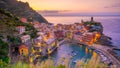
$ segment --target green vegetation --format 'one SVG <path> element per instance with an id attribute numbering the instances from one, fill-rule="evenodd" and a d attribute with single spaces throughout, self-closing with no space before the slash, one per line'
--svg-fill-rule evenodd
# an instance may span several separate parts
<path id="1" fill-rule="evenodd" d="M 0 68 L 8 68 L 8 64 L 2 60 L 0 58 Z"/>
<path id="2" fill-rule="evenodd" d="M 16 29 L 17 26 L 25 26 L 25 28 L 26 28 L 29 35 L 33 38 L 35 38 L 37 36 L 36 32 L 37 34 L 37 30 L 32 26 L 34 25 L 24 23 L 20 21 L 19 20 L 18 18 L 13 15 L 9 12 L 0 8 L 0 63 L 1 67 L 0 68 L 2 68 L 2 66 L 7 66 L 5 65 L 9 63 L 9 59 L 8 55 L 9 51 L 9 45 L 7 44 L 14 43 L 16 45 L 21 43 L 21 41 L 19 37 L 18 31 Z"/>
<path id="3" fill-rule="evenodd" d="M 16 0 L 0 0 L 0 8 L 4 9 L 8 11 L 14 15 L 14 16 L 19 17 L 31 18 L 37 21 L 42 22 L 48 23 L 47 22 L 41 15 L 31 8 L 27 2 L 24 2 L 26 3 Z M 19 9 L 18 7 L 19 5 Z"/>
<path id="4" fill-rule="evenodd" d="M 14 37 L 18 35 L 18 31 L 17 33 L 16 28 L 18 26 L 25 26 L 27 33 L 28 34 L 32 37 L 30 38 L 36 38 L 37 36 L 37 31 L 33 26 L 33 25 L 21 22 L 22 21 L 18 21 L 20 20 L 9 12 L 5 10 L 1 9 L 0 10 L 0 17 L 1 15 L 0 20 L 0 26 L 1 24 L 0 29 L 1 29 L 0 32 L 0 36 L 1 34 L 4 38 L 5 37 L 9 36 L 13 38 Z"/>
<path id="5" fill-rule="evenodd" d="M 61 63 L 59 61 L 58 64 L 55 65 L 54 61 L 51 59 L 47 59 L 47 60 L 40 62 L 42 63 L 38 63 L 35 65 L 31 64 L 33 63 L 30 64 L 19 62 L 10 66 L 13 68 L 70 68 L 69 59 L 65 59 L 64 62 L 65 62 L 64 65 L 61 65 Z M 88 62 L 85 62 L 82 60 L 77 61 L 75 65 L 75 68 L 108 68 L 107 64 L 102 63 L 100 62 L 100 58 L 98 57 L 92 57 L 92 59 L 87 61 Z M 118 68 L 114 65 L 113 65 L 111 66 L 109 67 L 111 68 Z"/>
<path id="6" fill-rule="evenodd" d="M 9 42 L 13 42 L 15 44 L 20 44 L 21 42 L 20 38 L 18 37 L 13 37 L 7 36 L 7 41 Z"/>
<path id="7" fill-rule="evenodd" d="M 14 0 L 0 0 L 0 68 L 11 68 L 7 66 L 9 66 L 9 59 L 8 55 L 9 51 L 9 46 L 8 44 L 12 43 L 16 44 L 20 44 L 21 42 L 20 38 L 19 37 L 18 31 L 16 29 L 17 26 L 25 26 L 26 30 L 26 33 L 24 34 L 28 34 L 32 37 L 30 38 L 36 38 L 37 36 L 37 30 L 32 26 L 34 25 L 24 23 L 19 20 L 19 17 L 24 17 L 29 19 L 29 21 L 33 21 L 33 19 L 38 21 L 41 22 L 46 22 L 47 24 L 47 21 L 39 14 L 31 8 L 30 8 L 28 3 L 24 3 L 20 1 Z M 18 66 L 20 65 L 22 64 L 18 64 Z M 24 67 L 27 68 L 29 67 Z M 19 5 L 19 9 L 18 7 Z M 15 68 L 17 68 L 16 66 Z"/>
<path id="8" fill-rule="evenodd" d="M 9 54 L 9 48 L 8 44 L 4 42 L 0 39 L 0 68 L 7 68 L 9 61 L 8 52 Z"/>
<path id="9" fill-rule="evenodd" d="M 30 38 L 36 38 L 37 36 L 37 30 L 32 26 L 34 25 L 29 24 L 25 24 L 22 26 L 26 26 L 26 32 L 27 30 L 26 34 L 28 34 L 32 37 Z"/>
<path id="10" fill-rule="evenodd" d="M 11 68 L 30 68 L 30 65 L 25 63 L 19 62 L 17 63 L 12 65 Z"/>
<path id="11" fill-rule="evenodd" d="M 3 62 L 8 63 L 9 61 L 8 52 L 9 54 L 9 48 L 8 44 L 4 42 L 0 39 L 0 58 Z"/>
<path id="12" fill-rule="evenodd" d="M 97 31 L 101 33 L 102 35 L 103 33 L 103 27 L 101 23 L 100 22 L 90 21 L 86 21 L 88 22 L 84 22 L 84 26 L 88 28 L 90 33 L 91 32 Z"/>
<path id="13" fill-rule="evenodd" d="M 85 27 L 87 25 L 92 25 L 99 26 L 101 24 L 99 22 L 95 22 L 87 21 L 88 22 L 84 22 Z"/>
<path id="14" fill-rule="evenodd" d="M 87 60 L 87 62 L 82 61 L 82 60 L 77 61 L 77 64 L 76 62 L 75 68 L 83 68 L 81 67 L 86 68 L 105 68 L 109 67 L 105 64 L 100 62 L 100 58 L 98 57 L 92 57 L 91 60 Z"/>

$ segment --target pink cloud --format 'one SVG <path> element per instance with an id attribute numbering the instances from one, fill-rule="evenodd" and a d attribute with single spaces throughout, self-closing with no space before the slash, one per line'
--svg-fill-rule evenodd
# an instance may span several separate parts
<path id="1" fill-rule="evenodd" d="M 103 7 L 105 8 L 120 8 L 120 3 L 115 3 L 115 4 L 108 6 Z"/>

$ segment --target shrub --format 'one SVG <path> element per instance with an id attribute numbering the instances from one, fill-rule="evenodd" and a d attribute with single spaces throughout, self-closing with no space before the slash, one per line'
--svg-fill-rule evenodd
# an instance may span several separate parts
<path id="1" fill-rule="evenodd" d="M 9 65 L 5 62 L 1 60 L 3 59 L 0 59 L 0 68 L 7 68 L 8 66 Z"/>

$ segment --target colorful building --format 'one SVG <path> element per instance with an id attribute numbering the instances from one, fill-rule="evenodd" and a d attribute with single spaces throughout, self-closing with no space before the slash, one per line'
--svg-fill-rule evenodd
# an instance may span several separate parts
<path id="1" fill-rule="evenodd" d="M 91 44 L 90 45 L 97 41 L 100 37 L 101 36 L 99 32 L 88 32 L 84 34 L 82 39 L 82 43 L 83 42 L 87 44 Z"/>
<path id="2" fill-rule="evenodd" d="M 57 30 L 59 31 L 54 31 L 54 37 L 60 39 L 62 39 L 64 37 L 63 32 L 64 31 Z"/>
<path id="3" fill-rule="evenodd" d="M 56 38 L 51 38 L 47 40 L 46 43 L 48 47 L 47 48 L 48 54 L 52 54 L 51 53 L 55 46 L 56 48 L 57 46 L 57 42 Z"/>
<path id="4" fill-rule="evenodd" d="M 40 28 L 40 23 L 38 21 L 34 21 L 33 24 L 33 25 L 36 29 Z"/>
<path id="5" fill-rule="evenodd" d="M 72 39 L 73 37 L 73 33 L 70 31 L 66 31 L 66 38 Z"/>
<path id="6" fill-rule="evenodd" d="M 30 35 L 24 35 L 20 37 L 22 38 L 21 39 L 22 43 L 28 43 L 30 40 Z"/>
<path id="7" fill-rule="evenodd" d="M 24 45 L 20 45 L 19 48 L 20 55 L 27 56 L 28 54 L 28 47 L 27 46 L 23 44 Z"/>
<path id="8" fill-rule="evenodd" d="M 24 33 L 25 31 L 25 26 L 17 26 L 16 29 L 19 33 L 20 34 Z"/>

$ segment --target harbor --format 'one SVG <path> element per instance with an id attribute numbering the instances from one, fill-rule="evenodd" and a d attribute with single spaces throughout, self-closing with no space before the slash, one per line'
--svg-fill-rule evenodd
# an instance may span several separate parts
<path id="1" fill-rule="evenodd" d="M 101 62 L 102 62 L 109 65 L 117 65 L 115 66 L 119 67 L 119 63 L 120 63 L 118 59 L 120 58 L 116 57 L 116 59 L 113 55 L 112 57 L 107 56 L 111 54 L 108 51 L 108 49 L 106 50 L 100 50 L 105 46 L 103 45 L 93 45 L 96 43 L 100 43 L 103 38 L 107 39 L 108 37 L 103 36 L 103 29 L 102 25 L 98 22 L 95 22 L 92 16 L 91 19 L 92 20 L 85 22 L 82 20 L 81 19 L 81 23 L 76 23 L 67 25 L 65 24 L 59 24 L 55 25 L 51 23 L 47 24 L 43 23 L 40 24 L 39 22 L 33 22 L 33 26 L 37 29 L 38 32 L 37 33 L 38 37 L 31 40 L 29 35 L 22 35 L 21 37 L 22 43 L 24 43 L 23 47 L 20 47 L 19 45 L 20 55 L 20 56 L 24 58 L 22 59 L 23 61 L 26 57 L 25 56 L 29 57 L 28 58 L 28 62 L 31 63 L 37 64 L 37 62 L 40 62 L 44 59 L 42 58 L 47 58 L 53 54 L 53 53 L 57 51 L 59 52 L 59 49 L 64 45 L 64 46 L 68 46 L 72 44 L 75 45 L 83 45 L 78 48 L 86 46 L 83 53 L 84 57 L 77 57 L 79 58 L 78 60 L 80 60 L 80 58 L 90 59 L 90 57 L 95 56 L 94 55 L 94 54 L 101 57 Z M 72 58 L 76 57 L 77 53 L 73 50 L 69 52 L 71 53 L 69 54 L 64 54 L 68 56 L 60 57 L 64 59 L 66 59 L 64 58 L 70 56 L 70 58 Z M 24 26 L 18 26 L 17 29 L 20 29 L 24 31 L 20 31 L 20 35 L 21 34 L 25 32 L 25 30 Z M 74 65 L 77 61 L 77 60 L 73 60 L 71 63 L 74 67 Z M 89 54 L 89 52 L 90 50 L 91 54 Z M 110 48 L 111 47 L 106 47 L 106 48 Z M 89 57 L 85 57 L 88 55 Z M 109 42 L 109 40 L 106 41 Z M 64 44 L 66 44 L 67 42 L 67 45 Z M 116 60 L 118 61 L 113 61 Z M 65 51 L 64 49 L 63 51 Z M 80 53 L 82 53 L 81 51 Z M 98 54 L 95 54 L 96 53 Z"/>

